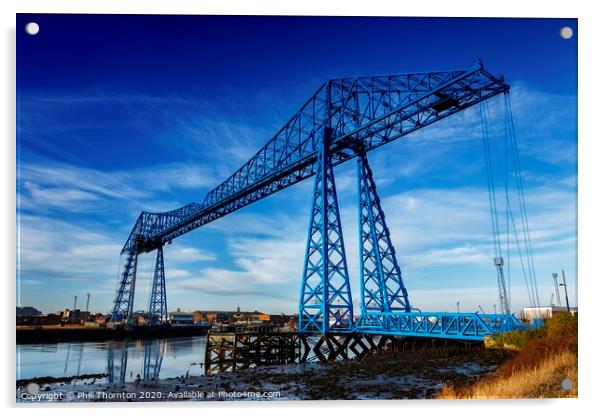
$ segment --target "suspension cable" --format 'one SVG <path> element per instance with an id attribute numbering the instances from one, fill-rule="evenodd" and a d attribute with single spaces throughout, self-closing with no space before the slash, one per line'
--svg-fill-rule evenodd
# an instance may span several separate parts
<path id="1" fill-rule="evenodd" d="M 483 141 L 486 164 L 488 192 L 490 213 L 492 229 L 492 238 L 496 257 L 497 256 L 501 256 L 501 247 L 499 237 L 499 226 L 497 212 L 497 205 L 495 195 L 495 187 L 493 171 L 493 165 L 489 140 L 489 130 L 486 117 L 485 102 L 481 102 L 481 112 L 480 112 L 483 135 Z"/>
<path id="2" fill-rule="evenodd" d="M 540 306 L 540 302 L 536 275 L 533 257 L 533 252 L 531 242 L 530 229 L 526 207 L 524 192 L 524 186 L 522 179 L 520 161 L 518 155 L 518 147 L 516 137 L 516 131 L 512 111 L 510 97 L 508 93 L 504 94 L 505 100 L 506 120 L 510 130 L 510 137 L 511 151 L 515 173 L 517 190 L 521 220 L 521 224 L 523 228 L 523 238 L 527 254 L 527 259 L 530 278 L 532 285 L 534 303 L 536 301 L 536 306 Z"/>
<path id="3" fill-rule="evenodd" d="M 491 140 L 492 129 L 489 124 L 491 117 L 490 111 L 487 101 L 481 102 L 480 113 L 486 169 L 493 242 L 495 254 L 501 261 L 495 260 L 498 267 L 498 287 L 500 302 L 506 302 L 508 309 L 510 304 L 511 262 L 511 242 L 515 243 L 521 269 L 526 286 L 529 303 L 532 307 L 539 306 L 539 299 L 527 213 L 521 172 L 518 154 L 518 148 L 515 129 L 509 97 L 506 92 L 504 111 L 504 140 L 503 144 Z M 496 160 L 501 166 L 501 175 L 503 184 L 505 220 L 500 221 L 496 191 Z M 510 185 L 512 181 L 516 190 L 519 228 L 513 211 Z M 505 247 L 506 263 L 504 268 L 502 257 L 501 227 L 505 225 Z M 507 291 L 504 275 L 505 268 L 508 280 Z M 515 235 L 511 241 L 510 233 Z"/>

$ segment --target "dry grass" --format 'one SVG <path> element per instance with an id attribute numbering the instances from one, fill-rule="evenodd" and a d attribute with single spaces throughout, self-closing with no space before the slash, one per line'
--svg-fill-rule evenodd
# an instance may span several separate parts
<path id="1" fill-rule="evenodd" d="M 555 317 L 547 322 L 543 328 L 537 330 L 503 335 L 495 341 L 500 345 L 509 345 L 517 347 L 521 350 L 513 356 L 502 365 L 496 373 L 469 385 L 461 386 L 446 386 L 438 397 L 446 399 L 453 398 L 544 398 L 577 397 L 577 376 L 578 372 L 577 357 L 577 319 L 567 314 Z M 561 386 L 561 382 L 565 379 L 569 379 L 573 384 L 571 389 L 565 391 Z"/>
<path id="2" fill-rule="evenodd" d="M 570 352 L 566 351 L 547 359 L 532 368 L 520 370 L 509 376 L 497 375 L 460 389 L 444 388 L 439 397 L 444 399 L 459 398 L 471 398 L 475 399 L 486 398 L 544 398 L 577 397 L 577 356 Z M 574 386 L 569 390 L 562 390 L 561 383 L 565 378 L 572 381 Z"/>

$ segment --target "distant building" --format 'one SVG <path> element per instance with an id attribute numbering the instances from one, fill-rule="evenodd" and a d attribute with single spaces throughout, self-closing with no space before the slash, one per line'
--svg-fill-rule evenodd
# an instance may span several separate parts
<path id="1" fill-rule="evenodd" d="M 205 321 L 209 323 L 228 323 L 234 320 L 234 316 L 236 315 L 236 312 L 230 311 L 208 311 L 204 312 L 201 312 L 202 316 L 203 316 Z"/>
<path id="2" fill-rule="evenodd" d="M 69 310 L 71 309 L 65 309 L 62 314 L 62 322 L 64 323 L 75 324 L 81 324 L 82 322 L 82 311 L 79 309 Z M 89 317 L 89 311 L 88 313 L 87 311 L 88 315 Z"/>
<path id="3" fill-rule="evenodd" d="M 16 315 L 17 317 L 24 316 L 41 316 L 42 312 L 34 307 L 28 306 L 18 307 L 17 305 L 16 310 Z"/>
<path id="4" fill-rule="evenodd" d="M 256 311 L 250 312 L 246 311 L 242 311 L 237 307 L 237 311 L 197 311 L 193 312 L 193 318 L 195 323 L 204 322 L 209 323 L 216 330 L 220 329 L 225 330 L 229 328 L 234 328 L 238 331 L 255 332 L 270 330 L 278 330 L 295 331 L 296 327 L 297 315 L 275 314 L 269 314 Z"/>
<path id="5" fill-rule="evenodd" d="M 47 314 L 49 315 L 35 316 L 17 316 L 16 321 L 16 326 L 31 326 L 54 325 L 59 325 L 61 322 L 61 316 L 54 314 Z"/>
<path id="6" fill-rule="evenodd" d="M 195 317 L 193 313 L 183 312 L 178 308 L 176 311 L 168 313 L 168 322 L 173 326 L 180 326 L 195 325 Z"/>
<path id="7" fill-rule="evenodd" d="M 93 321 L 100 326 L 105 326 L 109 320 L 110 319 L 110 315 L 105 315 L 98 313 L 93 316 Z"/>
<path id="8" fill-rule="evenodd" d="M 532 321 L 535 319 L 548 319 L 557 314 L 567 313 L 568 312 L 566 307 L 556 306 L 541 306 L 539 307 L 527 307 L 523 309 L 523 318 L 528 321 Z M 579 308 L 571 307 L 569 312 L 573 315 L 577 314 Z"/>
<path id="9" fill-rule="evenodd" d="M 296 317 L 292 315 L 278 314 L 258 314 L 257 317 L 258 320 L 268 322 L 272 325 L 279 326 L 283 326 L 289 322 L 290 320 Z"/>
<path id="10" fill-rule="evenodd" d="M 203 322 L 202 312 L 198 311 L 193 311 L 195 312 L 192 312 L 194 324 Z"/>
<path id="11" fill-rule="evenodd" d="M 84 323 L 89 322 L 90 320 L 91 315 L 89 311 L 81 311 L 80 314 L 79 318 L 79 322 Z"/>
<path id="12" fill-rule="evenodd" d="M 149 314 L 145 311 L 136 311 L 132 313 L 131 318 L 132 322 L 133 322 L 137 325 L 142 326 L 146 325 L 150 323 Z"/>

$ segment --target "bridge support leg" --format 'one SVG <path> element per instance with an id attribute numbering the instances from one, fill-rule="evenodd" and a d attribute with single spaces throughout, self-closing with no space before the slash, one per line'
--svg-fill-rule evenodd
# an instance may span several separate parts
<path id="1" fill-rule="evenodd" d="M 138 254 L 136 246 L 127 252 L 126 262 L 118 285 L 114 306 L 110 320 L 114 322 L 127 320 L 131 318 L 133 311 L 133 304 L 135 287 Z"/>
<path id="2" fill-rule="evenodd" d="M 350 329 L 353 324 L 353 310 L 346 258 L 331 156 L 329 151 L 330 129 L 325 128 L 323 141 L 317 164 L 313 193 L 313 198 L 305 257 L 299 309 L 299 332 L 325 332 Z"/>
<path id="3" fill-rule="evenodd" d="M 401 311 L 409 312 L 411 308 L 408 298 L 408 294 L 403 282 L 401 272 L 380 202 L 371 170 L 365 152 L 360 152 L 358 159 L 359 216 L 360 258 L 361 309 L 362 314 L 367 311 L 378 311 L 382 312 Z"/>
<path id="4" fill-rule="evenodd" d="M 167 324 L 167 303 L 166 298 L 165 275 L 164 264 L 163 247 L 161 246 L 157 249 L 157 253 L 154 271 L 149 308 L 149 317 L 151 325 L 160 324 Z"/>

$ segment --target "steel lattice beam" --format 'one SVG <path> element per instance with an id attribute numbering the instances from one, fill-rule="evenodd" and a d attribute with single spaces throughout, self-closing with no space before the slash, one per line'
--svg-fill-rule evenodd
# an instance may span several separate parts
<path id="1" fill-rule="evenodd" d="M 164 264 L 163 247 L 158 247 L 154 271 L 149 308 L 149 317 L 151 325 L 160 324 L 167 324 L 167 303 L 166 298 L 165 275 Z"/>
<path id="2" fill-rule="evenodd" d="M 361 309 L 362 313 L 369 311 L 389 312 L 394 311 L 402 311 L 409 312 L 411 308 L 407 291 L 404 285 L 400 269 L 385 218 L 376 189 L 376 185 L 365 153 L 361 150 L 357 159 L 358 173 L 359 219 L 359 236 Z"/>
<path id="3" fill-rule="evenodd" d="M 499 314 L 416 312 L 404 313 L 369 312 L 362 315 L 354 328 L 354 332 L 402 336 L 411 336 L 481 341 L 486 336 L 519 330 L 524 330 L 524 326 L 513 315 Z"/>
<path id="4" fill-rule="evenodd" d="M 303 272 L 299 311 L 299 332 L 319 332 L 323 333 L 340 330 L 351 330 L 353 322 L 353 310 L 345 250 L 332 162 L 328 144 L 331 136 L 330 127 L 324 127 L 323 146 L 319 156 L 313 191 L 313 198 Z"/>
<path id="5" fill-rule="evenodd" d="M 493 76 L 479 64 L 465 70 L 443 71 L 383 76 L 335 79 L 324 83 L 266 145 L 224 182 L 208 193 L 202 203 L 192 203 L 176 210 L 163 213 L 141 213 L 121 253 L 131 250 L 135 244 L 139 252 L 151 251 L 179 236 L 310 177 L 315 174 L 321 132 L 327 124 L 333 129 L 330 151 L 333 164 L 337 165 L 355 157 L 354 149 L 361 145 L 367 152 L 510 89 L 502 78 Z"/>
<path id="6" fill-rule="evenodd" d="M 372 249 L 362 253 L 378 270 L 368 270 L 367 261 L 363 260 L 365 284 L 378 279 L 381 301 L 378 307 L 385 313 L 397 310 L 409 311 L 410 307 L 371 174 L 365 158 L 365 153 L 510 89 L 502 78 L 490 75 L 480 63 L 468 69 L 370 77 L 334 79 L 324 83 L 277 133 L 246 163 L 225 181 L 207 194 L 202 203 L 192 203 L 178 209 L 161 213 L 141 212 L 122 250 L 127 258 L 117 291 L 112 320 L 122 320 L 131 316 L 132 312 L 138 254 L 158 249 L 157 266 L 161 255 L 160 270 L 155 272 L 153 295 L 159 287 L 158 302 L 151 299 L 151 311 L 164 303 L 165 294 L 162 247 L 179 236 L 312 176 L 316 174 L 312 212 L 300 308 L 300 329 L 309 331 L 350 330 L 353 318 L 351 297 L 333 173 L 333 167 L 363 154 L 359 196 L 364 198 L 366 220 L 371 235 L 361 243 L 372 244 Z M 372 310 L 373 299 L 368 299 L 368 305 L 365 310 Z M 312 257 L 317 254 L 321 258 L 316 262 Z M 156 282 L 159 273 L 162 282 Z"/>
<path id="7" fill-rule="evenodd" d="M 135 247 L 132 250 L 127 252 L 126 261 L 124 268 L 119 281 L 114 306 L 111 317 L 111 321 L 120 321 L 128 318 L 132 315 L 133 309 L 133 301 L 134 297 L 137 268 L 138 253 Z"/>

